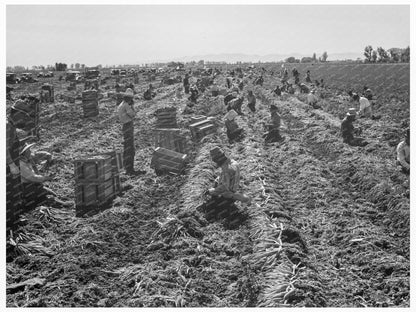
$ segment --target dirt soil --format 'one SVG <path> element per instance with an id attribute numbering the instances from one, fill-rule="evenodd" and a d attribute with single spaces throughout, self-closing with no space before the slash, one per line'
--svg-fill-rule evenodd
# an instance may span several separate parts
<path id="1" fill-rule="evenodd" d="M 200 97 L 192 113 L 182 114 L 188 100 L 175 98 L 175 90 L 180 84 L 165 86 L 152 81 L 157 88 L 156 98 L 150 101 L 136 100 L 135 143 L 136 150 L 135 169 L 145 169 L 147 173 L 136 178 L 121 174 L 123 193 L 114 200 L 111 208 L 86 218 L 75 218 L 75 210 L 42 206 L 22 216 L 18 230 L 8 235 L 7 256 L 7 307 L 337 307 L 410 307 L 410 260 L 409 178 L 396 168 L 394 148 L 400 140 L 406 124 L 394 119 L 392 115 L 384 115 L 378 120 L 356 120 L 370 144 L 365 147 L 353 147 L 343 144 L 339 136 L 340 118 L 352 104 L 329 89 L 320 89 L 322 109 L 311 109 L 301 94 L 274 97 L 270 92 L 277 78 L 266 74 L 264 86 L 253 86 L 249 81 L 244 90 L 253 89 L 257 99 L 257 112 L 251 113 L 244 102 L 243 115 L 236 118 L 245 135 L 242 141 L 230 144 L 225 133 L 223 96 L 211 97 L 207 92 Z M 74 159 L 122 147 L 122 132 L 115 113 L 116 103 L 107 93 L 114 89 L 115 80 L 108 79 L 99 104 L 99 117 L 84 119 L 79 96 L 75 103 L 59 101 L 53 104 L 41 104 L 41 135 L 36 149 L 50 151 L 56 161 L 49 170 L 57 175 L 47 185 L 63 198 L 74 199 Z M 188 137 L 189 161 L 184 175 L 156 175 L 150 164 L 153 148 L 154 110 L 166 106 L 177 106 L 179 126 Z M 241 165 L 241 190 L 254 199 L 251 205 L 237 203 L 221 209 L 206 207 L 207 198 L 202 194 L 212 185 L 219 172 L 210 159 L 209 150 L 218 144 Z M 198 142 L 191 141 L 188 126 L 193 116 L 202 114 L 214 117 L 219 130 Z M 286 139 L 280 143 L 264 144 L 263 133 L 270 116 L 268 105 L 276 104 L 283 119 L 282 134 Z M 18 85 L 13 96 L 39 90 L 41 83 Z M 66 83 L 54 79 L 55 94 L 69 94 Z M 141 95 L 149 83 L 142 76 L 135 90 Z M 394 111 L 394 107 L 379 96 L 380 109 Z M 216 79 L 223 86 L 225 81 L 223 74 Z M 17 241 L 17 246 L 10 245 L 10 237 Z"/>

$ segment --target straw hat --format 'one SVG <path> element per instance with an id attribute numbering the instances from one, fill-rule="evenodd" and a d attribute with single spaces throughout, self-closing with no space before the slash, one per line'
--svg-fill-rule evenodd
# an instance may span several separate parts
<path id="1" fill-rule="evenodd" d="M 349 108 L 348 113 L 347 111 L 347 116 L 356 116 L 356 109 L 354 108 Z"/>
<path id="2" fill-rule="evenodd" d="M 31 111 L 30 106 L 23 100 L 18 99 L 12 106 L 11 109 L 25 113 L 30 113 Z"/>
<path id="3" fill-rule="evenodd" d="M 123 94 L 124 97 L 129 97 L 133 98 L 134 97 L 134 93 L 132 89 L 131 88 L 127 88 L 125 92 Z"/>
<path id="4" fill-rule="evenodd" d="M 22 155 L 29 149 L 37 143 L 29 143 L 31 144 L 26 143 L 22 149 L 21 148 L 20 155 Z"/>

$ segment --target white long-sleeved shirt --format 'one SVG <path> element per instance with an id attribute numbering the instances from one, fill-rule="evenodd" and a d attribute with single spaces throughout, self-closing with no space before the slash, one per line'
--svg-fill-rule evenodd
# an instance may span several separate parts
<path id="1" fill-rule="evenodd" d="M 118 107 L 117 111 L 120 123 L 124 124 L 133 120 L 135 116 L 135 112 L 132 106 L 127 103 L 128 102 L 122 101 Z"/>
<path id="2" fill-rule="evenodd" d="M 46 179 L 46 177 L 40 174 L 36 173 L 36 172 L 33 166 L 30 161 L 22 160 L 21 158 L 20 163 L 20 167 L 21 179 L 22 183 L 43 183 Z"/>
<path id="3" fill-rule="evenodd" d="M 307 96 L 307 103 L 309 104 L 313 104 L 318 102 L 318 99 L 316 95 L 312 93 L 309 93 Z"/>
<path id="4" fill-rule="evenodd" d="M 368 99 L 364 97 L 360 97 L 359 101 L 360 105 L 359 112 L 358 110 L 358 115 L 364 115 L 370 117 L 372 113 L 371 106 L 371 104 Z"/>
<path id="5" fill-rule="evenodd" d="M 399 143 L 397 147 L 397 161 L 399 161 L 402 166 L 407 169 L 410 169 L 410 146 L 405 143 L 407 142 L 403 141 Z"/>

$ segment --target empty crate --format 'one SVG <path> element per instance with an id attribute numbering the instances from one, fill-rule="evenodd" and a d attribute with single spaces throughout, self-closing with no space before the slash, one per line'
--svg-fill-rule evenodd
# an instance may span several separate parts
<path id="1" fill-rule="evenodd" d="M 155 148 L 151 162 L 151 167 L 154 168 L 157 174 L 167 172 L 176 174 L 180 174 L 184 171 L 186 164 L 187 159 L 187 155 L 173 151 L 161 147 Z"/>

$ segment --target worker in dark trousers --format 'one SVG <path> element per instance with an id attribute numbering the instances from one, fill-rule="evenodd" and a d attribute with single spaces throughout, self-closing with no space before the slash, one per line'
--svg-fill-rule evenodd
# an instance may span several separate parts
<path id="1" fill-rule="evenodd" d="M 18 100 L 11 108 L 10 113 L 7 119 L 6 128 L 6 208 L 7 228 L 13 228 L 15 224 L 16 218 L 23 208 L 21 182 L 19 164 L 19 156 L 21 144 L 16 132 L 16 129 L 24 129 L 29 121 L 30 122 L 31 118 L 29 114 L 29 106 L 24 100 Z"/>

